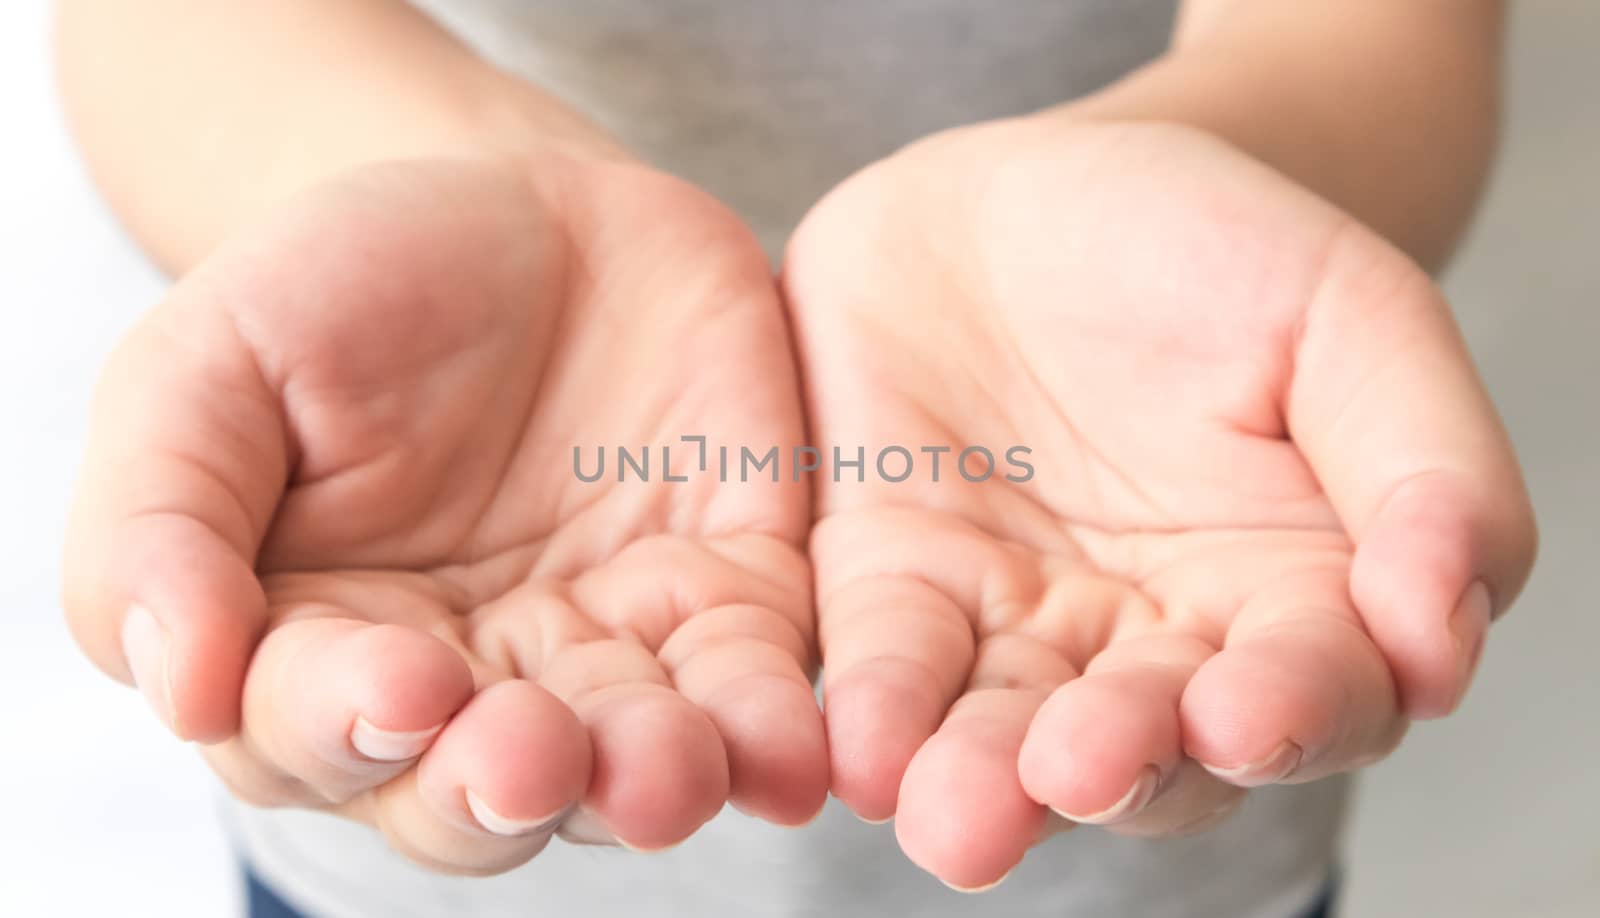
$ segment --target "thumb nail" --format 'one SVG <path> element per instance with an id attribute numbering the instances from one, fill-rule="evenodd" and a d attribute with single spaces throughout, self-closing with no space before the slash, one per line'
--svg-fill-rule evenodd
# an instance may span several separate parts
<path id="1" fill-rule="evenodd" d="M 169 641 L 165 630 L 148 609 L 135 605 L 128 610 L 121 631 L 123 649 L 135 686 L 142 692 L 150 706 L 164 725 L 175 732 L 168 665 L 169 653 Z"/>
<path id="2" fill-rule="evenodd" d="M 1464 592 L 1451 617 L 1450 628 L 1457 645 L 1458 664 L 1461 668 L 1458 679 L 1458 694 L 1455 702 L 1458 706 L 1476 670 L 1482 651 L 1492 612 L 1490 595 L 1486 586 L 1482 581 L 1476 581 Z"/>

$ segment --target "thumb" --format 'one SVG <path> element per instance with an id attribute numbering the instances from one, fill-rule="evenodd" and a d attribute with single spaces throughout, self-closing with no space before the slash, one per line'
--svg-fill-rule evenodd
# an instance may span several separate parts
<path id="1" fill-rule="evenodd" d="M 1442 716 L 1456 707 L 1471 677 L 1491 617 L 1507 608 L 1527 580 L 1536 551 L 1536 529 L 1530 502 L 1510 442 L 1479 379 L 1448 307 L 1422 270 L 1365 229 L 1354 225 L 1336 242 L 1300 330 L 1287 406 L 1288 426 L 1356 544 L 1350 584 L 1352 598 L 1395 675 L 1404 708 L 1413 717 Z"/>
<path id="2" fill-rule="evenodd" d="M 266 619 L 265 599 L 253 569 L 255 556 L 280 497 L 290 461 L 280 405 L 227 312 L 206 300 L 201 281 L 191 278 L 131 331 L 111 357 L 98 384 L 91 416 L 88 449 L 70 517 L 64 563 L 63 602 L 72 633 L 93 662 L 115 678 L 138 685 L 167 726 L 183 739 L 214 741 L 230 736 L 237 728 L 244 670 Z"/>

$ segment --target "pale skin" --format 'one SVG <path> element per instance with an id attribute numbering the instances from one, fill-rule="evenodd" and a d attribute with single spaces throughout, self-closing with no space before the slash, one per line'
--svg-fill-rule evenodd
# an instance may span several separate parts
<path id="1" fill-rule="evenodd" d="M 128 337 L 106 369 L 68 546 L 66 605 L 76 636 L 101 668 L 141 687 L 171 730 L 198 741 L 228 786 L 251 802 L 323 807 L 379 826 L 397 849 L 442 871 L 494 873 L 533 857 L 555 833 L 652 849 L 683 840 L 727 802 L 782 825 L 806 822 L 829 790 L 865 819 L 890 818 L 909 858 L 959 889 L 994 884 L 1045 834 L 1083 822 L 1143 836 L 1198 831 L 1226 816 L 1250 786 L 1314 779 L 1370 763 L 1394 748 L 1410 719 L 1447 714 L 1466 690 L 1490 620 L 1512 602 L 1533 563 L 1534 521 L 1510 446 L 1426 268 L 1444 260 L 1469 213 L 1493 146 L 1498 2 L 1188 2 L 1170 55 L 1098 95 L 1032 116 L 946 131 L 866 169 L 821 201 L 798 229 L 777 283 L 739 221 L 709 197 L 650 170 L 548 96 L 493 71 L 399 2 L 315 3 L 287 0 L 239 5 L 63 1 L 63 87 L 91 168 L 135 236 L 182 281 Z M 571 445 L 672 442 L 685 432 L 731 443 L 1029 445 L 1038 473 L 1028 485 L 944 483 L 620 486 L 576 482 Z M 341 62 L 339 85 L 314 77 L 322 60 Z M 825 711 L 809 696 L 820 653 Z M 121 102 L 159 99 L 136 121 Z"/>

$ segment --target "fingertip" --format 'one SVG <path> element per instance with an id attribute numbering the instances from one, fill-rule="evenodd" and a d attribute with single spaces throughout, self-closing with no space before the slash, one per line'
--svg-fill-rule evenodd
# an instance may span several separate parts
<path id="1" fill-rule="evenodd" d="M 133 653 L 160 657 L 160 648 L 165 650 L 164 662 L 156 663 L 128 660 L 138 686 L 147 698 L 160 697 L 160 708 L 155 700 L 151 706 L 167 711 L 166 725 L 181 740 L 211 745 L 237 735 L 241 723 L 243 687 L 252 653 L 258 641 L 258 632 L 248 620 L 213 627 L 208 624 L 204 631 L 178 623 L 160 623 L 160 638 L 151 641 L 148 630 Z M 139 668 L 152 675 L 139 677 Z"/>
<path id="2" fill-rule="evenodd" d="M 1017 777 L 1017 755 L 1026 727 L 1039 700 L 1034 694 L 1010 690 L 989 690 L 966 697 L 964 704 L 919 751 L 904 775 L 894 828 L 903 852 L 916 864 L 957 890 L 981 890 L 1002 881 L 1046 831 L 1046 808 L 1026 795 Z"/>
<path id="3" fill-rule="evenodd" d="M 944 714 L 943 702 L 931 696 L 924 678 L 885 662 L 870 671 L 864 667 L 843 675 L 825 689 L 824 708 L 830 769 L 831 793 L 864 821 L 882 823 L 895 815 L 905 771 L 920 748 L 937 729 Z"/>
<path id="4" fill-rule="evenodd" d="M 1464 691 L 1472 652 L 1490 618 L 1488 589 L 1475 576 L 1464 523 L 1423 509 L 1400 506 L 1389 512 L 1358 547 L 1351 566 L 1350 596 L 1368 632 L 1391 668 L 1402 709 L 1413 717 L 1438 717 L 1451 711 Z"/>
<path id="5" fill-rule="evenodd" d="M 331 642 L 324 652 L 335 655 L 327 673 L 329 690 L 346 698 L 356 716 L 351 726 L 352 741 L 359 734 L 392 754 L 400 751 L 393 743 L 416 745 L 418 755 L 426 744 L 473 695 L 474 681 L 470 668 L 461 654 L 438 637 L 419 630 L 390 623 L 358 627 Z"/>
<path id="6" fill-rule="evenodd" d="M 1537 552 L 1537 531 L 1532 511 L 1509 456 L 1502 485 L 1473 487 L 1464 474 L 1437 472 L 1416 476 L 1394 489 L 1360 539 L 1350 573 L 1350 594 L 1368 630 L 1388 661 L 1399 690 L 1402 709 L 1413 718 L 1436 718 L 1457 708 L 1473 675 L 1489 622 L 1505 611 L 1524 584 Z"/>
<path id="7" fill-rule="evenodd" d="M 593 757 L 589 734 L 570 708 L 541 687 L 524 680 L 505 680 L 482 689 L 458 711 L 421 759 L 417 769 L 419 790 L 442 819 L 462 829 L 502 837 L 523 836 L 554 829 L 556 824 L 581 799 L 592 777 Z"/>
<path id="8" fill-rule="evenodd" d="M 580 716 L 588 728 L 594 751 L 594 773 L 583 804 L 624 845 L 637 850 L 658 851 L 680 843 L 719 812 L 728 799 L 731 784 L 727 754 L 717 728 L 703 711 L 672 689 L 652 683 L 624 683 L 592 692 L 581 707 Z"/>
<path id="9" fill-rule="evenodd" d="M 1182 752 L 1175 698 L 1154 696 L 1141 691 L 1135 679 L 1086 676 L 1058 688 L 1042 706 L 1030 725 L 1019 755 L 1018 775 L 1028 795 L 1076 823 L 1104 824 L 1125 818 L 1141 810 L 1154 796 L 1165 767 L 1175 767 Z"/>
<path id="10" fill-rule="evenodd" d="M 1326 730 L 1337 715 L 1337 683 L 1321 687 L 1294 671 L 1294 660 L 1230 649 L 1199 668 L 1182 697 L 1179 710 L 1185 752 L 1218 778 L 1236 786 L 1251 787 L 1274 783 L 1287 777 L 1301 764 L 1302 748 L 1291 734 L 1307 725 Z"/>
<path id="11" fill-rule="evenodd" d="M 803 683 L 780 677 L 746 680 L 737 696 L 707 708 L 724 742 L 730 774 L 730 803 L 744 813 L 783 826 L 802 826 L 815 818 L 825 804 L 829 788 L 828 750 L 821 717 L 813 694 Z"/>
<path id="12" fill-rule="evenodd" d="M 340 803 L 387 782 L 405 770 L 434 743 L 453 714 L 472 696 L 472 678 L 460 653 L 431 634 L 397 625 L 376 625 L 346 617 L 343 608 L 307 604 L 269 631 L 253 655 L 243 690 L 242 737 L 251 756 L 324 802 Z"/>
<path id="13" fill-rule="evenodd" d="M 77 642 L 94 661 L 115 678 L 135 684 L 163 724 L 182 740 L 212 745 L 238 733 L 245 675 L 263 630 L 266 602 L 257 579 L 233 548 L 192 518 L 156 515 L 137 518 L 119 527 L 115 558 L 105 565 L 79 559 L 93 571 L 80 574 L 84 581 L 65 591 L 71 595 L 68 618 Z"/>

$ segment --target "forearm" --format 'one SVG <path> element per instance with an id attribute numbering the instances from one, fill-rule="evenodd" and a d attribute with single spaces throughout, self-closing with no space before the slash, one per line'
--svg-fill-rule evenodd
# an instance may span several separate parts
<path id="1" fill-rule="evenodd" d="M 1075 117 L 1173 121 L 1212 132 L 1301 182 L 1382 233 L 1429 269 L 1443 264 L 1469 219 L 1492 160 L 1498 125 L 1499 59 L 1505 4 L 1496 0 L 1188 0 L 1170 54 L 1108 89 L 1062 109 Z"/>
<path id="2" fill-rule="evenodd" d="M 58 62 L 66 110 L 93 176 L 116 212 L 154 259 L 173 273 L 184 271 L 243 221 L 304 186 L 341 169 L 377 160 L 421 156 L 501 156 L 555 145 L 605 155 L 621 155 L 604 135 L 554 99 L 488 65 L 401 0 L 243 0 L 221 4 L 207 0 L 58 0 Z"/>

